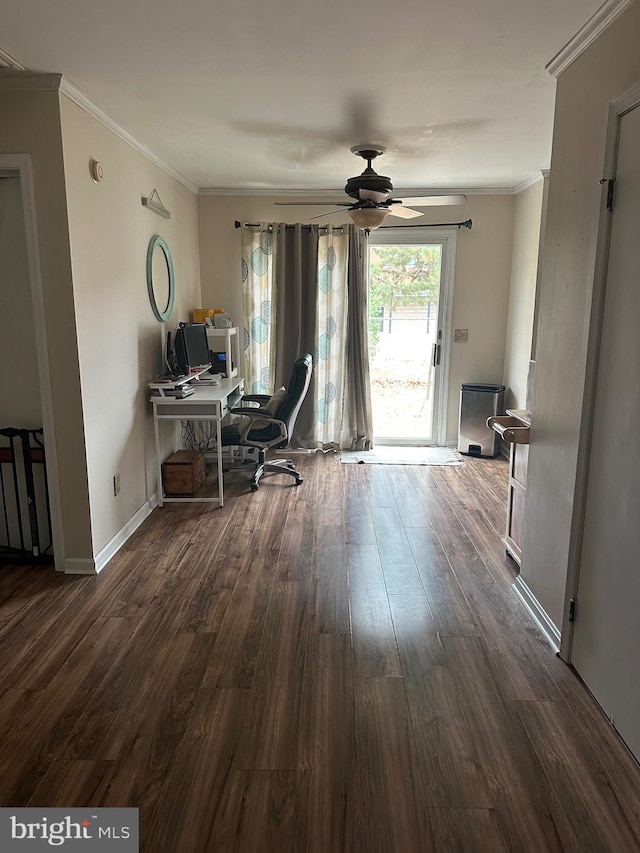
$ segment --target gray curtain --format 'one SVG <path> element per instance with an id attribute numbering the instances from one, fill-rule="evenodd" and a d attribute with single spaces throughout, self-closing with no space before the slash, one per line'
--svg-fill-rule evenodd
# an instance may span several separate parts
<path id="1" fill-rule="evenodd" d="M 288 384 L 293 364 L 300 355 L 310 352 L 314 359 L 314 372 L 311 385 L 297 419 L 291 445 L 298 448 L 315 448 L 319 447 L 350 450 L 368 450 L 372 445 L 372 422 L 369 375 L 367 288 L 367 242 L 363 232 L 350 225 L 348 251 L 346 329 L 340 319 L 341 327 L 334 339 L 344 339 L 343 371 L 335 391 L 334 406 L 338 405 L 339 434 L 328 444 L 319 439 L 317 429 L 324 401 L 328 399 L 326 386 L 317 387 L 319 360 L 319 270 L 319 225 L 273 223 L 274 253 L 275 321 L 273 327 L 275 342 L 274 389 Z M 328 287 L 324 280 L 324 297 Z"/>
<path id="2" fill-rule="evenodd" d="M 294 362 L 300 356 L 309 351 L 317 362 L 316 333 L 317 318 L 318 226 L 297 224 L 293 226 L 282 223 L 273 223 L 273 232 L 276 243 L 276 268 L 275 273 L 276 293 L 275 346 L 275 389 L 288 384 Z M 295 447 L 314 447 L 314 434 L 315 414 L 314 410 L 315 390 L 314 375 L 311 385 L 297 418 L 294 434 L 291 444 Z"/>
<path id="3" fill-rule="evenodd" d="M 361 451 L 372 449 L 373 429 L 369 374 L 367 252 L 367 241 L 364 232 L 353 225 L 349 225 L 348 318 L 346 361 L 346 388 L 343 421 L 344 426 L 342 448 Z"/>

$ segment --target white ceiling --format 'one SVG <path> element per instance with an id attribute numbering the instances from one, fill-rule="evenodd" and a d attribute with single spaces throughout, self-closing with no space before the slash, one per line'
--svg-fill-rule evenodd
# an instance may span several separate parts
<path id="1" fill-rule="evenodd" d="M 373 167 L 392 178 L 396 188 L 513 188 L 550 164 L 555 82 L 544 67 L 600 7 L 602 0 L 454 0 L 428 3 L 423 0 L 239 0 L 217 3 L 207 0 L 63 0 L 0 0 L 0 48 L 29 70 L 63 73 L 90 101 L 198 188 L 281 190 L 339 188 L 365 165 L 348 151 L 353 144 L 379 141 L 390 150 Z"/>

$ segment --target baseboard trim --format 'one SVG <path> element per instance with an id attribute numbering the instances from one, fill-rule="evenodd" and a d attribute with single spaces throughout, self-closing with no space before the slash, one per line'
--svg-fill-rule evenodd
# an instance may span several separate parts
<path id="1" fill-rule="evenodd" d="M 95 561 L 89 558 L 85 559 L 73 558 L 66 558 L 64 565 L 64 573 L 74 575 L 92 575 L 97 573 Z"/>
<path id="2" fill-rule="evenodd" d="M 99 574 L 112 558 L 150 514 L 158 504 L 156 494 L 152 498 L 148 499 L 132 517 L 93 559 L 78 559 L 70 558 L 65 561 L 65 574 Z"/>
<path id="3" fill-rule="evenodd" d="M 512 585 L 513 590 L 524 605 L 540 629 L 547 639 L 556 654 L 560 651 L 561 634 L 540 603 L 522 578 L 518 576 Z"/>

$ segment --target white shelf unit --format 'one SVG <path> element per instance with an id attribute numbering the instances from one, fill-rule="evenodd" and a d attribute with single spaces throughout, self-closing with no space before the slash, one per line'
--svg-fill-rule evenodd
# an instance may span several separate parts
<path id="1" fill-rule="evenodd" d="M 226 374 L 227 378 L 232 378 L 238 376 L 239 354 L 239 342 L 238 327 L 222 328 L 207 327 L 207 336 L 209 344 L 209 349 L 215 352 L 225 351 L 227 366 L 234 365 L 233 369 L 228 370 Z M 224 350 L 220 350 L 220 337 L 224 342 Z"/>

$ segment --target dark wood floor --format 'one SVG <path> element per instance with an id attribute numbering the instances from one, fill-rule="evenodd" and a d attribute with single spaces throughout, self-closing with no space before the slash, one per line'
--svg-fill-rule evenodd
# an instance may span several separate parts
<path id="1" fill-rule="evenodd" d="M 18 806 L 138 806 L 143 850 L 151 852 L 404 853 L 431 851 L 640 851 L 640 771 L 577 678 L 552 652 L 513 593 L 514 566 L 502 546 L 507 473 L 505 460 L 468 460 L 459 468 L 339 464 L 333 454 L 298 457 L 306 480 L 298 489 L 282 476 L 265 479 L 257 494 L 247 491 L 246 474 L 233 474 L 224 509 L 174 503 L 154 512 L 99 577 L 63 577 L 46 568 L 0 567 L 0 804 Z"/>

